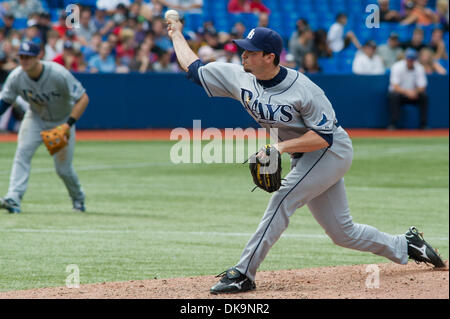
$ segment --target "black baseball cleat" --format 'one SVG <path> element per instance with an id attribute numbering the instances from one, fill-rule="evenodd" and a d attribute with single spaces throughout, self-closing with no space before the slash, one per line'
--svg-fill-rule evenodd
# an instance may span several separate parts
<path id="1" fill-rule="evenodd" d="M 436 250 L 432 248 L 432 246 L 425 241 L 423 237 L 423 233 L 419 232 L 416 227 L 412 226 L 405 234 L 408 244 L 408 252 L 409 258 L 413 260 L 417 263 L 424 262 L 433 264 L 437 268 L 447 267 Z"/>
<path id="2" fill-rule="evenodd" d="M 0 208 L 2 208 L 8 210 L 9 213 L 19 213 L 21 212 L 20 205 L 12 199 L 10 198 L 0 198 Z"/>
<path id="3" fill-rule="evenodd" d="M 210 294 L 216 294 L 237 293 L 249 291 L 256 288 L 256 284 L 247 277 L 239 272 L 236 268 L 231 268 L 215 277 L 223 277 L 220 281 L 210 289 Z"/>

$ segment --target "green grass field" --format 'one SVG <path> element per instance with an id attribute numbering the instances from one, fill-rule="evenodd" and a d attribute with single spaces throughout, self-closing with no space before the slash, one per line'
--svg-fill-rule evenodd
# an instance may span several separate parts
<path id="1" fill-rule="evenodd" d="M 34 158 L 28 191 L 22 204 L 23 214 L 10 215 L 0 210 L 0 291 L 65 285 L 67 264 L 77 264 L 80 271 L 81 284 L 99 282 L 210 275 L 217 274 L 236 263 L 247 241 L 256 229 L 270 196 L 262 191 L 249 192 L 253 186 L 247 165 L 233 164 L 172 164 L 169 159 L 170 142 L 77 142 L 75 166 L 87 196 L 86 205 L 89 212 L 82 214 L 73 212 L 66 190 L 53 169 L 53 162 L 44 148 L 40 147 Z M 404 233 L 410 225 L 415 225 L 425 232 L 425 238 L 440 250 L 444 258 L 448 260 L 449 246 L 449 138 L 421 138 L 417 139 L 354 139 L 355 154 L 352 168 L 345 177 L 351 211 L 355 222 L 369 224 L 389 233 Z M 312 217 L 306 207 L 296 212 L 287 231 L 272 249 L 260 269 L 269 270 L 389 262 L 384 258 L 335 246 Z M 7 190 L 15 143 L 0 143 L 0 196 L 4 195 Z M 284 157 L 284 173 L 288 170 L 288 157 Z"/>

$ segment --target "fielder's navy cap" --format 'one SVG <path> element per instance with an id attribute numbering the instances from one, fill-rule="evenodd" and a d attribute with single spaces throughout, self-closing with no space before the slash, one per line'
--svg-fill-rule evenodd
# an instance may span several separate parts
<path id="1" fill-rule="evenodd" d="M 22 42 L 19 49 L 18 55 L 37 56 L 39 55 L 40 50 L 40 46 L 37 44 L 30 41 L 24 41 L 26 42 Z"/>
<path id="2" fill-rule="evenodd" d="M 418 57 L 418 53 L 415 49 L 409 48 L 408 48 L 405 53 L 406 60 L 407 59 L 412 60 L 416 60 Z"/>
<path id="3" fill-rule="evenodd" d="M 233 40 L 234 43 L 241 48 L 248 51 L 262 51 L 270 53 L 274 53 L 275 55 L 280 56 L 282 52 L 283 48 L 283 41 L 280 35 L 276 32 L 268 28 L 258 27 L 251 30 L 245 39 Z"/>

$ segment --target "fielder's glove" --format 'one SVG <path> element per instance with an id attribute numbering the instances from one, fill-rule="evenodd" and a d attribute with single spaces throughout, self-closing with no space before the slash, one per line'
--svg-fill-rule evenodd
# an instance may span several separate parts
<path id="1" fill-rule="evenodd" d="M 249 158 L 249 168 L 254 182 L 256 186 L 253 190 L 258 187 L 270 193 L 277 191 L 282 186 L 281 183 L 282 179 L 281 176 L 281 172 L 282 168 L 281 163 L 281 155 L 278 150 L 274 147 L 270 145 L 266 145 L 256 154 Z"/>
<path id="2" fill-rule="evenodd" d="M 70 130 L 65 129 L 64 127 L 60 125 L 50 130 L 43 131 L 40 133 L 44 143 L 48 150 L 51 156 L 53 155 L 62 149 L 68 144 L 68 140 L 70 136 Z"/>

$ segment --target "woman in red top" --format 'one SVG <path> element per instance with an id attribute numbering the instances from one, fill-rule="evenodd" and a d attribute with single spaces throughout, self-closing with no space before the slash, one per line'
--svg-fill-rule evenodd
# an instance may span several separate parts
<path id="1" fill-rule="evenodd" d="M 270 14 L 270 10 L 263 4 L 261 0 L 230 0 L 228 4 L 228 12 L 231 13 L 266 13 Z"/>

